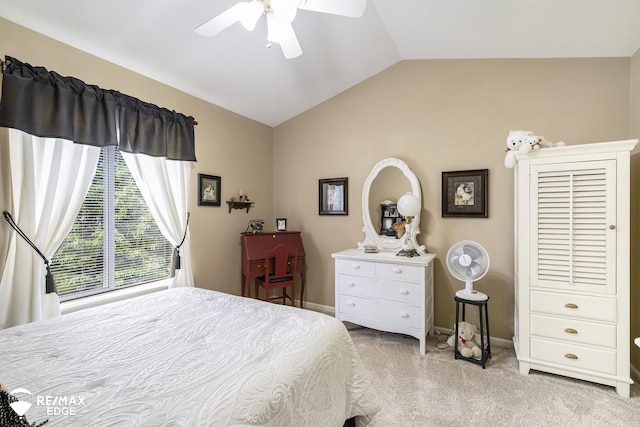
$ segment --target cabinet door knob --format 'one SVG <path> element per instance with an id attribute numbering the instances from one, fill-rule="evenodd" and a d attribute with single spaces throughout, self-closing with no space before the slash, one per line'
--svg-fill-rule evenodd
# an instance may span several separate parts
<path id="1" fill-rule="evenodd" d="M 397 266 L 395 266 L 393 270 L 394 273 L 400 273 L 403 271 Z"/>
<path id="2" fill-rule="evenodd" d="M 564 357 L 569 359 L 578 360 L 578 356 L 574 354 L 570 353 L 568 353 L 564 355 Z"/>
<path id="3" fill-rule="evenodd" d="M 403 311 L 400 313 L 401 317 L 405 318 L 409 318 L 410 317 L 408 313 L 404 311 Z"/>
<path id="4" fill-rule="evenodd" d="M 577 309 L 579 307 L 575 304 L 571 303 L 566 303 L 564 306 L 567 308 L 573 309 Z"/>
<path id="5" fill-rule="evenodd" d="M 352 287 L 353 287 L 357 284 L 353 283 L 355 282 L 349 281 L 347 282 L 347 286 Z"/>
<path id="6" fill-rule="evenodd" d="M 359 269 L 360 267 L 358 263 L 355 262 L 352 264 L 352 268 L 355 269 Z"/>
<path id="7" fill-rule="evenodd" d="M 616 228 L 616 226 L 612 224 L 613 225 L 611 225 L 608 227 L 612 230 L 615 230 Z"/>
<path id="8" fill-rule="evenodd" d="M 348 301 L 347 305 L 351 306 L 349 307 L 354 307 L 356 304 L 352 301 Z"/>
<path id="9" fill-rule="evenodd" d="M 566 328 L 565 327 L 564 332 L 571 334 L 578 334 L 578 331 L 576 329 L 570 328 Z"/>
<path id="10" fill-rule="evenodd" d="M 404 295 L 408 295 L 409 294 L 409 290 L 404 288 L 400 290 L 400 294 Z"/>

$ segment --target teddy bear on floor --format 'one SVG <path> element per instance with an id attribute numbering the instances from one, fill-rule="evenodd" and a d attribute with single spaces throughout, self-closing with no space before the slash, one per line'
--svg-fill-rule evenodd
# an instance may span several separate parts
<path id="1" fill-rule="evenodd" d="M 458 350 L 462 356 L 468 358 L 472 357 L 478 359 L 480 359 L 482 355 L 482 351 L 480 347 L 481 343 L 481 337 L 477 332 L 477 328 L 471 324 L 463 321 L 458 323 Z M 448 338 L 447 342 L 452 348 L 455 344 L 456 335 L 453 334 Z"/>

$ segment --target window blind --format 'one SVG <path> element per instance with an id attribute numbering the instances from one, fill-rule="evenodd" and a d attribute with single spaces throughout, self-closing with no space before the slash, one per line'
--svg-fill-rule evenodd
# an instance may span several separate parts
<path id="1" fill-rule="evenodd" d="M 117 148 L 110 146 L 102 149 L 95 177 L 72 230 L 52 259 L 52 271 L 55 277 L 59 295 L 67 298 L 159 280 L 169 276 L 173 248 L 160 232 Z"/>

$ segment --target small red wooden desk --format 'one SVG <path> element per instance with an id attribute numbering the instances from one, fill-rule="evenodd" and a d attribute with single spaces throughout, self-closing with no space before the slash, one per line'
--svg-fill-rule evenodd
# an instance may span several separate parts
<path id="1" fill-rule="evenodd" d="M 297 251 L 297 261 L 295 274 L 301 274 L 300 303 L 300 307 L 303 308 L 303 302 L 305 282 L 305 253 L 301 238 L 300 231 L 286 231 L 288 232 L 256 233 L 241 233 L 242 245 L 242 296 L 246 296 L 251 297 L 251 286 L 256 277 L 263 276 L 265 273 L 266 253 L 271 249 L 280 244 L 284 244 L 291 247 Z"/>

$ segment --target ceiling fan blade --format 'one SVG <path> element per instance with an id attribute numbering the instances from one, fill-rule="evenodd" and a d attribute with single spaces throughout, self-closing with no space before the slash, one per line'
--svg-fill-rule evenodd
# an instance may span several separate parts
<path id="1" fill-rule="evenodd" d="M 299 56 L 302 54 L 302 50 L 291 24 L 285 20 L 279 19 L 270 11 L 267 15 L 267 25 L 268 31 L 267 38 L 269 42 L 278 43 L 280 46 L 286 59 L 291 59 Z"/>
<path id="2" fill-rule="evenodd" d="M 366 8 L 367 0 L 300 0 L 299 9 L 301 9 L 350 17 L 358 18 L 362 16 Z"/>
<path id="3" fill-rule="evenodd" d="M 244 17 L 244 13 L 247 7 L 249 2 L 242 2 L 236 4 L 210 20 L 195 28 L 196 33 L 206 37 L 212 37 L 239 21 Z"/>

